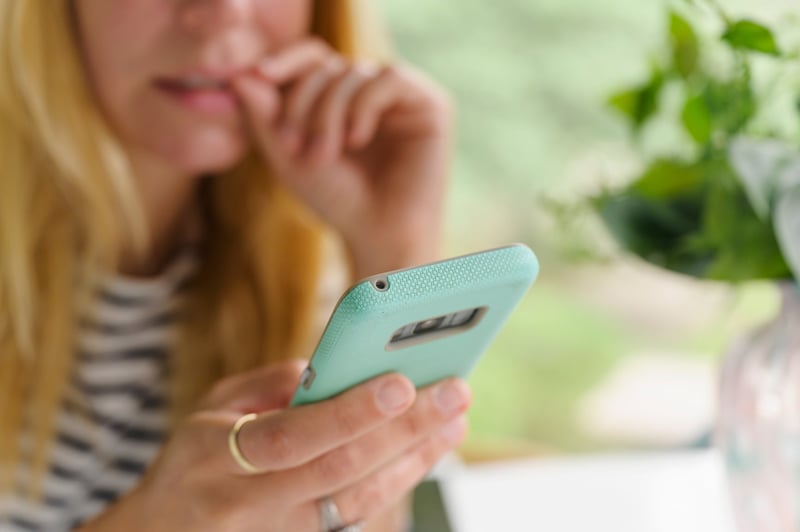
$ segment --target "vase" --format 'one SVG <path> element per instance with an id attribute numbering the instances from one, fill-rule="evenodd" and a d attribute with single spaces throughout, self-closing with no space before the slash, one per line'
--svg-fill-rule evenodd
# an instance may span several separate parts
<path id="1" fill-rule="evenodd" d="M 795 283 L 786 282 L 777 284 L 782 300 L 778 316 L 734 345 L 724 361 L 721 374 L 719 411 L 714 440 L 722 454 L 726 468 L 727 485 L 738 532 L 797 532 L 800 528 L 797 505 L 800 501 L 800 289 Z"/>

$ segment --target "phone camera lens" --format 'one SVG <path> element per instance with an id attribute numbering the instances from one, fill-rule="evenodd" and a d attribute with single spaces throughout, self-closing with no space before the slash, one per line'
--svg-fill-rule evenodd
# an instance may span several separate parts
<path id="1" fill-rule="evenodd" d="M 415 335 L 424 334 L 438 329 L 441 325 L 445 318 L 443 315 L 442 317 L 434 318 L 426 320 L 420 322 L 415 326 L 413 331 Z"/>
<path id="2" fill-rule="evenodd" d="M 379 279 L 375 280 L 372 283 L 374 288 L 378 291 L 381 292 L 387 291 L 389 287 L 388 281 L 384 278 Z"/>

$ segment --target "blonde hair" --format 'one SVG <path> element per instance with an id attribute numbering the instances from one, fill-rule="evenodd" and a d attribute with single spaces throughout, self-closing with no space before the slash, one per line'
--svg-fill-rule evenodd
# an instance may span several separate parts
<path id="1" fill-rule="evenodd" d="M 0 5 L 0 287 L 0 489 L 7 489 L 20 454 L 19 437 L 24 427 L 34 444 L 30 462 L 38 476 L 45 470 L 56 417 L 73 365 L 78 315 L 89 301 L 95 281 L 116 267 L 123 245 L 145 250 L 148 237 L 143 212 L 125 155 L 94 103 L 75 40 L 70 2 L 45 0 L 1 0 Z M 251 156 L 222 178 L 209 181 L 200 192 L 207 217 L 202 264 L 190 288 L 179 340 L 171 356 L 174 412 L 178 420 L 216 380 L 224 376 L 305 353 L 320 271 L 323 228 L 286 190 L 279 186 L 261 160 Z M 369 0 L 315 0 L 313 30 L 346 56 L 385 59 L 389 51 L 374 18 L 367 14 Z"/>

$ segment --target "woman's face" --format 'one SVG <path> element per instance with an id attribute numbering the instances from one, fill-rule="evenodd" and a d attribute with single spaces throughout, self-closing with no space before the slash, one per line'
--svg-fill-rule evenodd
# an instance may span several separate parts
<path id="1" fill-rule="evenodd" d="M 102 111 L 133 158 L 143 159 L 184 175 L 195 175 L 224 170 L 238 162 L 249 148 L 244 119 L 237 100 L 227 84 L 231 77 L 251 68 L 264 56 L 299 40 L 309 32 L 313 0 L 74 0 L 77 24 L 87 71 Z"/>

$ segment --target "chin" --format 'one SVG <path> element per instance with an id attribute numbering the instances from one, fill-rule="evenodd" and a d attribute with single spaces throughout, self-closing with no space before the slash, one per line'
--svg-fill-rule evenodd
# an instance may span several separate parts
<path id="1" fill-rule="evenodd" d="M 234 134 L 212 130 L 212 131 L 196 131 L 189 134 L 175 136 L 159 149 L 159 155 L 182 174 L 199 176 L 216 173 L 220 173 L 230 170 L 243 160 L 250 148 L 250 144 L 243 135 Z"/>

